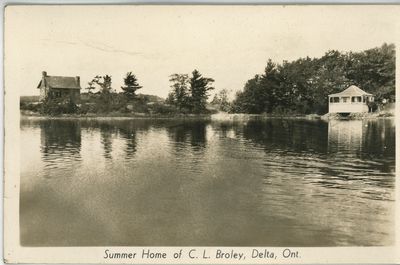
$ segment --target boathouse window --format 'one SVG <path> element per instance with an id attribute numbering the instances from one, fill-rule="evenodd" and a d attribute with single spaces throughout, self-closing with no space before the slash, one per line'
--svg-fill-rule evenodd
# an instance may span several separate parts
<path id="1" fill-rule="evenodd" d="M 348 102 L 350 98 L 348 97 L 342 97 L 342 101 L 343 103 L 347 103 Z"/>
<path id="2" fill-rule="evenodd" d="M 339 97 L 331 97 L 330 100 L 331 103 L 339 103 Z"/>
<path id="3" fill-rule="evenodd" d="M 361 96 L 356 96 L 358 97 L 352 97 L 352 102 L 362 102 Z"/>

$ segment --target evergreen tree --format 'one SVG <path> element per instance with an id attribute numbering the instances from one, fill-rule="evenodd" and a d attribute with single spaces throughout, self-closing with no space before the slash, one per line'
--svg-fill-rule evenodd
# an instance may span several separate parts
<path id="1" fill-rule="evenodd" d="M 215 88 L 210 85 L 214 82 L 214 79 L 210 78 L 203 77 L 198 70 L 194 70 L 190 79 L 189 78 L 190 89 L 189 87 L 190 97 L 190 107 L 192 112 L 197 113 L 201 113 L 205 111 L 206 109 L 206 105 L 208 97 L 208 91 L 213 89 Z"/>
<path id="2" fill-rule="evenodd" d="M 136 77 L 132 72 L 128 72 L 126 75 L 125 79 L 124 77 L 124 82 L 125 86 L 121 87 L 124 92 L 125 95 L 130 98 L 135 98 L 136 94 L 136 91 L 141 88 L 143 87 L 138 84 L 138 81 Z"/>

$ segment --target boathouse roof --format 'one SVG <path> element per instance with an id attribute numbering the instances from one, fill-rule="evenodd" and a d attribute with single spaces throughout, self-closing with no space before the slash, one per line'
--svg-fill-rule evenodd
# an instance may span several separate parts
<path id="1" fill-rule="evenodd" d="M 343 91 L 339 93 L 331 94 L 330 93 L 329 97 L 335 97 L 352 96 L 360 96 L 367 95 L 371 96 L 372 94 L 366 92 L 358 87 L 354 85 L 352 85 Z"/>

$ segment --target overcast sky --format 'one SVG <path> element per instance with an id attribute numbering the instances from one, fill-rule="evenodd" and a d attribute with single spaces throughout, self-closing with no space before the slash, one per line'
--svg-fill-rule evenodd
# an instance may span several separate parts
<path id="1" fill-rule="evenodd" d="M 395 22 L 400 8 L 391 6 L 198 6 L 15 6 L 6 8 L 6 34 L 5 38 L 6 76 L 14 88 L 20 89 L 20 95 L 36 95 L 40 93 L 36 87 L 44 70 L 50 75 L 69 76 L 81 76 L 81 85 L 83 89 L 95 75 L 112 75 L 113 87 L 119 91 L 126 72 L 131 71 L 135 74 L 143 87 L 139 93 L 152 94 L 166 97 L 170 89 L 169 76 L 174 73 L 189 73 L 196 68 L 205 76 L 215 78 L 216 92 L 224 88 L 235 91 L 242 89 L 246 81 L 258 73 L 262 73 L 268 59 L 278 62 L 307 56 L 319 57 L 332 48 L 342 51 L 359 51 L 395 42 Z"/>

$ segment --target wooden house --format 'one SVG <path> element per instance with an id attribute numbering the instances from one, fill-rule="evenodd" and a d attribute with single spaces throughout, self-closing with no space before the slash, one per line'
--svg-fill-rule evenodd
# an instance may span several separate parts
<path id="1" fill-rule="evenodd" d="M 69 99 L 73 102 L 77 103 L 80 99 L 80 92 L 81 88 L 80 83 L 80 76 L 73 77 L 61 76 L 49 76 L 44 70 L 42 73 L 42 78 L 37 87 L 40 91 L 40 100 L 43 100 L 47 98 L 62 98 Z"/>
<path id="2" fill-rule="evenodd" d="M 329 95 L 329 113 L 356 113 L 369 112 L 369 108 L 368 103 L 374 101 L 373 95 L 364 91 L 356 86 L 352 85 L 343 91 L 339 93 Z"/>

